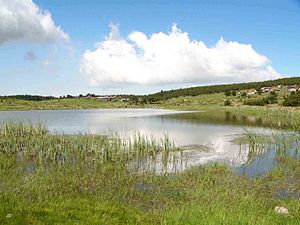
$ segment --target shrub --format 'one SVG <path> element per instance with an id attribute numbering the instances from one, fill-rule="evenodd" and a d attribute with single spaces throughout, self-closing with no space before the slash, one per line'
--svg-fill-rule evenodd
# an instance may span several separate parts
<path id="1" fill-rule="evenodd" d="M 246 101 L 245 100 L 244 105 L 257 106 L 264 106 L 268 103 L 264 100 L 266 99 L 251 99 Z"/>
<path id="2" fill-rule="evenodd" d="M 229 90 L 225 90 L 224 94 L 226 95 L 224 96 L 230 96 L 231 95 L 231 91 Z"/>
<path id="3" fill-rule="evenodd" d="M 230 106 L 231 104 L 231 102 L 228 98 L 226 101 L 225 99 L 224 106 Z"/>
<path id="4" fill-rule="evenodd" d="M 267 105 L 268 104 L 273 104 L 277 103 L 277 95 L 273 90 L 268 97 L 264 98 L 264 99 Z"/>
<path id="5" fill-rule="evenodd" d="M 261 95 L 262 93 L 262 89 L 261 88 L 257 88 L 256 90 L 258 95 Z"/>
<path id="6" fill-rule="evenodd" d="M 282 106 L 300 106 L 300 91 L 296 91 L 298 92 L 293 92 L 288 96 L 287 96 L 282 104 L 284 105 Z"/>

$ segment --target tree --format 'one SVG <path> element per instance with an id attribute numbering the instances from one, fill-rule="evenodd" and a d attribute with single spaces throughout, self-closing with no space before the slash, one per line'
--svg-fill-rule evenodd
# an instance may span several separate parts
<path id="1" fill-rule="evenodd" d="M 271 93 L 270 91 L 270 95 L 264 99 L 267 104 L 273 104 L 277 103 L 277 96 L 276 92 L 272 91 Z"/>
<path id="2" fill-rule="evenodd" d="M 231 95 L 231 91 L 229 90 L 225 90 L 224 94 L 226 95 L 224 96 L 230 96 Z"/>
<path id="3" fill-rule="evenodd" d="M 132 96 L 131 99 L 132 102 L 136 104 L 138 103 L 138 97 L 136 96 Z"/>
<path id="4" fill-rule="evenodd" d="M 256 90 L 259 96 L 260 94 L 261 96 L 262 92 L 261 88 L 257 88 Z"/>

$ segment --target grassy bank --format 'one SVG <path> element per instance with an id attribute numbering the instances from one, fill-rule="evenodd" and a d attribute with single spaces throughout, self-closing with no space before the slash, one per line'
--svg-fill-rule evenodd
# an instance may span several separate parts
<path id="1" fill-rule="evenodd" d="M 36 101 L 24 100 L 13 98 L 2 98 L 0 101 L 0 111 L 17 110 L 45 110 L 68 109 L 83 109 L 106 108 L 122 108 L 126 105 L 124 103 L 120 102 L 101 101 L 94 99 L 79 98 L 61 99 L 55 99 L 40 101 Z"/>
<path id="2" fill-rule="evenodd" d="M 300 167 L 299 160 L 287 158 L 281 160 L 281 167 L 265 176 L 251 180 L 245 177 L 240 177 L 233 173 L 227 166 L 215 164 L 193 168 L 182 173 L 159 176 L 151 172 L 141 172 L 138 168 L 133 169 L 129 166 L 134 161 L 154 157 L 159 152 L 167 157 L 170 152 L 177 150 L 166 137 L 159 144 L 150 138 L 138 135 L 132 139 L 124 140 L 117 136 L 73 135 L 50 135 L 45 128 L 16 124 L 7 124 L 0 127 L 0 224 L 7 224 L 107 224 L 297 224 L 300 219 L 300 204 L 298 198 L 281 198 L 277 196 L 278 191 L 287 189 L 299 192 Z M 275 206 L 283 206 L 289 208 L 289 215 L 280 215 L 274 212 Z"/>

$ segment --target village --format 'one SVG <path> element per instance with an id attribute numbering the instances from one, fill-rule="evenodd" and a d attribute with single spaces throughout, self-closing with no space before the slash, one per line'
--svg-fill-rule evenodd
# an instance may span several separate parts
<path id="1" fill-rule="evenodd" d="M 87 99 L 95 99 L 101 101 L 115 101 L 128 102 L 131 100 L 128 98 L 124 98 L 120 96 L 110 95 L 102 95 L 100 96 L 92 94 L 88 94 L 84 97 Z M 80 95 L 79 97 L 81 97 Z"/>
<path id="2" fill-rule="evenodd" d="M 259 88 L 255 90 L 249 90 L 245 93 L 248 95 L 252 95 L 264 93 L 278 92 L 283 89 L 289 90 L 287 91 L 290 93 L 300 91 L 300 86 L 298 85 L 277 85 L 279 86 L 271 87 L 265 87 Z M 244 92 L 239 91 L 238 94 L 242 94 Z"/>
<path id="3" fill-rule="evenodd" d="M 300 85 L 277 85 L 279 86 L 268 87 L 264 87 L 256 89 L 250 89 L 242 91 L 237 91 L 237 94 L 243 94 L 252 95 L 264 93 L 278 92 L 284 89 L 288 91 L 290 93 L 300 91 Z M 87 99 L 95 99 L 101 101 L 115 101 L 128 102 L 131 100 L 128 98 L 124 98 L 123 96 L 117 95 L 100 95 L 88 94 L 84 97 Z M 85 96 L 78 96 L 79 98 Z"/>

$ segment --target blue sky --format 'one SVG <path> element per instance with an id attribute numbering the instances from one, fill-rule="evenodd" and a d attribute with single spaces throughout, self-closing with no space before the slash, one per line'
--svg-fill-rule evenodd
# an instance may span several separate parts
<path id="1" fill-rule="evenodd" d="M 87 0 L 83 1 L 75 0 L 35 0 L 33 1 L 40 10 L 46 10 L 50 12 L 56 27 L 60 26 L 61 32 L 55 29 L 57 36 L 67 34 L 69 39 L 44 41 L 36 40 L 20 34 L 24 30 L 18 31 L 18 38 L 12 38 L 4 33 L 10 30 L 0 28 L 0 37 L 5 36 L 4 42 L 0 43 L 0 64 L 1 72 L 0 95 L 17 94 L 32 94 L 55 95 L 95 93 L 99 94 L 118 93 L 139 93 L 143 94 L 160 90 L 197 85 L 246 81 L 253 71 L 261 75 L 253 76 L 253 80 L 262 80 L 266 78 L 280 76 L 300 76 L 300 0 L 257 0 L 241 1 L 233 0 L 163 1 L 155 0 L 151 1 L 115 0 L 106 1 Z M 157 59 L 151 61 L 149 65 L 145 66 L 145 61 L 149 61 L 146 54 L 150 51 L 154 55 L 169 56 L 166 52 L 158 49 L 154 51 L 145 47 L 144 43 L 159 48 L 150 37 L 161 32 L 165 34 L 168 42 L 180 44 L 181 36 L 185 31 L 189 37 L 187 48 L 188 53 L 181 57 L 192 57 L 191 52 L 196 54 L 192 59 L 196 58 L 194 65 L 187 63 L 178 65 L 178 70 L 164 68 Z M 133 62 L 128 59 L 131 55 L 127 52 L 115 61 L 107 56 L 111 54 L 105 47 L 95 47 L 96 43 L 108 44 L 110 49 L 119 44 L 123 43 L 122 50 L 128 45 L 133 48 L 137 45 L 142 44 L 134 55 L 137 59 Z M 148 37 L 148 41 L 141 43 L 127 37 L 137 31 L 141 32 Z M 108 40 L 111 22 L 119 31 L 120 35 L 119 39 Z M 163 62 L 172 67 L 180 60 L 180 55 Z M 204 50 L 197 47 L 193 48 L 193 41 L 202 42 L 207 46 Z M 173 56 L 182 51 L 183 47 L 179 49 L 170 44 L 169 48 L 174 48 Z M 221 47 L 215 48 L 216 44 L 222 37 L 225 41 Z M 215 58 L 219 60 L 222 66 L 215 68 L 213 64 Z M 177 30 L 171 35 L 172 23 L 177 23 Z M 132 74 L 146 74 L 144 79 Z M 5 5 L 6 0 L 0 0 L 0 19 L 1 17 L 1 1 Z M 240 63 L 239 59 L 249 53 L 246 58 Z M 122 70 L 118 76 L 119 71 L 111 67 L 120 67 Z M 245 45 L 251 43 L 251 52 Z M 200 66 L 204 61 L 209 63 L 204 67 Z M 233 71 L 234 76 L 228 76 L 229 71 Z M 230 45 L 232 41 L 241 45 Z M 248 58 L 252 58 L 251 62 L 244 62 Z M 139 67 L 138 71 L 128 67 Z M 152 68 L 156 64 L 160 69 Z M 241 55 L 235 55 L 239 50 Z M 221 49 L 227 48 L 226 53 Z M 242 66 L 243 70 L 236 70 Z M 257 68 L 253 70 L 254 63 Z M 10 26 L 10 20 L 6 23 Z M 260 56 L 265 56 L 267 60 Z"/>

